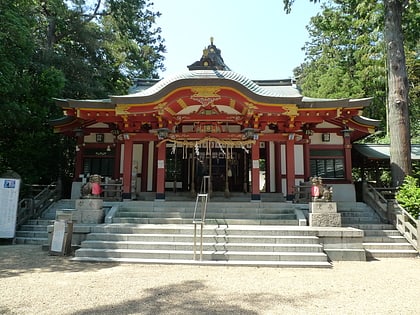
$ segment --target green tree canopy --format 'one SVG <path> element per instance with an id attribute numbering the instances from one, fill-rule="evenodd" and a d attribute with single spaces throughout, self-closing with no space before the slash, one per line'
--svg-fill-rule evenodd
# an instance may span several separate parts
<path id="1" fill-rule="evenodd" d="M 57 179 L 59 175 L 71 175 L 73 151 L 72 140 L 53 133 L 47 121 L 62 116 L 61 112 L 54 104 L 53 97 L 78 98 L 102 98 L 114 94 L 126 93 L 132 79 L 137 77 L 156 78 L 159 70 L 163 69 L 164 42 L 160 35 L 161 30 L 153 25 L 160 14 L 151 9 L 151 2 L 144 0 L 50 0 L 46 1 L 30 0 L 2 0 L 0 4 L 0 125 L 2 132 L 0 139 L 0 174 L 8 169 L 12 169 L 21 175 L 25 184 L 38 183 L 48 183 Z"/>

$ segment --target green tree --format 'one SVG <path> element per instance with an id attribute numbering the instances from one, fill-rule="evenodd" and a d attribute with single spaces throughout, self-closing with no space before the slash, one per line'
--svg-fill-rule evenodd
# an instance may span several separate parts
<path id="1" fill-rule="evenodd" d="M 48 124 L 49 120 L 60 117 L 62 113 L 53 102 L 53 97 L 82 98 L 101 98 L 113 94 L 126 93 L 132 79 L 136 77 L 157 77 L 158 70 L 163 68 L 163 53 L 165 49 L 159 28 L 152 27 L 159 14 L 150 10 L 151 2 L 143 0 L 110 0 L 106 1 L 62 0 L 2 0 L 0 4 L 0 125 L 2 132 L 0 138 L 0 173 L 9 168 L 19 173 L 26 184 L 37 183 L 49 183 L 60 175 L 71 175 L 73 153 L 72 140 L 53 134 L 52 129 Z"/>
<path id="2" fill-rule="evenodd" d="M 130 85 L 131 80 L 137 77 L 148 78 L 158 78 L 158 69 L 163 69 L 163 58 L 162 54 L 165 50 L 160 34 L 161 30 L 153 27 L 156 19 L 161 15 L 150 10 L 151 3 L 143 0 L 128 0 L 88 1 L 80 0 L 64 1 L 57 0 L 39 3 L 40 21 L 38 32 L 42 35 L 41 39 L 43 42 L 38 57 L 41 64 L 53 65 L 64 72 L 66 79 L 66 85 L 63 93 L 63 97 L 82 98 L 93 98 L 106 97 L 110 94 L 120 94 L 125 93 Z M 49 31 L 43 33 L 45 29 Z"/>
<path id="3" fill-rule="evenodd" d="M 418 183 L 418 179 L 410 176 L 406 176 L 403 184 L 397 194 L 396 198 L 400 205 L 405 209 L 416 219 L 420 217 L 420 187 Z"/>
<path id="4" fill-rule="evenodd" d="M 411 0 L 383 0 L 383 30 L 384 46 L 386 51 L 387 89 L 387 116 L 390 138 L 392 184 L 395 186 L 401 185 L 406 175 L 411 173 L 410 141 L 409 104 L 408 94 L 409 90 L 404 45 L 403 27 L 411 25 L 417 36 L 419 29 L 418 23 L 411 23 L 403 20 L 404 15 L 412 18 L 414 22 L 418 21 L 418 13 L 419 5 L 417 1 Z M 349 1 L 335 1 L 335 5 L 346 4 L 352 6 L 357 10 L 348 12 L 350 16 L 355 13 L 368 17 L 368 12 L 374 12 L 379 8 L 374 1 L 369 0 L 359 1 L 347 0 Z M 286 12 L 290 12 L 294 0 L 284 0 L 285 8 Z M 358 23 L 354 25 L 361 28 L 365 22 L 372 26 L 371 20 L 360 19 Z M 361 50 L 361 54 L 369 56 L 368 51 Z M 407 38 L 411 37 L 418 41 L 419 39 L 409 34 Z M 309 0 L 312 2 L 320 2 L 317 0 Z M 342 25 L 335 25 L 339 29 Z"/>
<path id="5" fill-rule="evenodd" d="M 307 61 L 302 67 L 298 82 L 302 89 L 304 94 L 313 97 L 348 98 L 373 97 L 373 104 L 366 109 L 365 115 L 379 119 L 384 122 L 383 130 L 385 129 L 386 113 L 385 103 L 386 99 L 385 60 L 383 44 L 381 38 L 382 34 L 379 30 L 382 22 L 380 11 L 380 5 L 373 3 L 369 9 L 360 10 L 358 1 L 341 1 L 339 4 L 324 6 L 322 12 L 312 18 L 308 29 L 311 40 L 304 45 L 307 57 Z"/>

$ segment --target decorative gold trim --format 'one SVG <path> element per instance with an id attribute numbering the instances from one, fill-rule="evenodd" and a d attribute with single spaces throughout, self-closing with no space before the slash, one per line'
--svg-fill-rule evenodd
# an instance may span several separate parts
<path id="1" fill-rule="evenodd" d="M 180 98 L 180 99 L 177 100 L 177 103 L 182 107 L 180 108 L 185 109 L 187 106 L 188 108 L 188 106 L 184 100 Z"/>
<path id="2" fill-rule="evenodd" d="M 222 145 L 231 146 L 240 146 L 244 147 L 251 144 L 255 144 L 257 142 L 254 140 L 230 140 L 220 139 L 213 137 L 205 137 L 205 138 L 198 140 L 187 140 L 183 139 L 183 140 L 170 139 L 168 138 L 164 139 L 157 144 L 156 147 L 158 147 L 162 144 L 167 142 L 171 142 L 176 144 L 180 144 L 186 147 L 194 147 L 203 143 L 206 143 L 211 141 L 216 142 Z"/>
<path id="3" fill-rule="evenodd" d="M 221 89 L 221 87 L 217 86 L 198 86 L 196 87 L 192 87 L 191 90 L 193 94 L 191 97 L 191 98 L 195 97 L 196 98 L 220 98 L 220 94 L 219 96 L 218 93 Z"/>
<path id="4" fill-rule="evenodd" d="M 298 109 L 296 105 L 281 105 L 285 110 L 286 111 L 282 114 L 285 115 L 291 116 L 295 117 L 298 116 Z"/>

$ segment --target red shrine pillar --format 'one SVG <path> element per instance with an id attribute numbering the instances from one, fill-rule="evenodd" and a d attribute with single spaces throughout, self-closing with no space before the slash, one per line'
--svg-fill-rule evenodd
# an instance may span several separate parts
<path id="1" fill-rule="evenodd" d="M 286 171 L 287 193 L 287 200 L 292 200 L 294 196 L 294 192 L 295 178 L 295 163 L 294 142 L 294 135 L 290 134 L 289 138 L 286 142 Z"/>
<path id="2" fill-rule="evenodd" d="M 309 180 L 310 174 L 311 176 L 310 163 L 310 139 L 308 134 L 304 134 L 303 136 L 304 142 L 303 147 L 304 167 L 304 181 Z"/>
<path id="3" fill-rule="evenodd" d="M 275 192 L 279 193 L 283 190 L 281 190 L 282 184 L 281 185 L 282 180 L 281 171 L 281 146 L 280 142 L 275 142 L 275 183 L 276 187 L 275 188 Z"/>
<path id="4" fill-rule="evenodd" d="M 124 139 L 124 148 L 123 169 L 123 193 L 122 195 L 123 199 L 131 199 L 131 187 L 132 175 L 133 153 L 133 142 L 128 136 L 128 139 Z"/>
<path id="5" fill-rule="evenodd" d="M 344 149 L 345 169 L 345 178 L 350 182 L 352 182 L 352 169 L 351 150 L 352 146 L 349 132 L 345 132 L 343 133 L 344 145 Z"/>
<path id="6" fill-rule="evenodd" d="M 261 197 L 260 196 L 260 191 L 259 187 L 260 183 L 260 169 L 259 162 L 260 156 L 259 151 L 260 145 L 258 140 L 257 139 L 254 145 L 253 143 L 252 150 L 252 169 L 251 174 L 252 180 L 251 178 L 252 183 L 251 192 L 251 200 L 254 201 L 260 201 Z"/>
<path id="7" fill-rule="evenodd" d="M 166 143 L 164 142 L 159 145 L 157 155 L 157 173 L 156 194 L 156 199 L 159 200 L 165 200 L 165 171 L 166 149 Z"/>
<path id="8" fill-rule="evenodd" d="M 84 137 L 82 136 L 80 137 L 78 137 L 76 146 L 75 165 L 74 181 L 79 181 L 80 179 L 80 175 L 83 174 L 83 152 L 84 148 L 83 145 Z"/>
<path id="9" fill-rule="evenodd" d="M 147 187 L 148 183 L 147 184 L 148 175 L 147 171 L 149 166 L 148 164 L 149 162 L 149 158 L 148 160 L 149 154 L 149 144 L 150 143 L 146 142 L 144 143 L 143 144 L 142 158 L 141 175 L 141 191 L 147 191 Z"/>

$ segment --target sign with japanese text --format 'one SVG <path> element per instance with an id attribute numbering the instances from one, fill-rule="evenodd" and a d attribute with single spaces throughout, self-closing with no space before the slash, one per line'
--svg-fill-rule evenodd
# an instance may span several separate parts
<path id="1" fill-rule="evenodd" d="M 16 223 L 18 204 L 19 199 L 20 179 L 14 179 L 0 178 L 0 238 L 14 238 L 15 236 Z"/>

